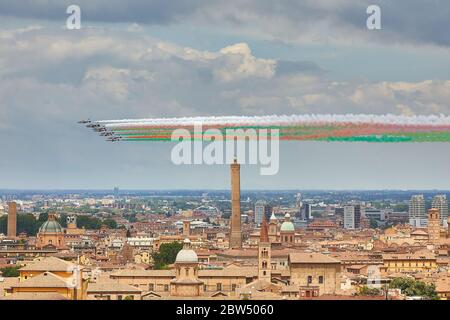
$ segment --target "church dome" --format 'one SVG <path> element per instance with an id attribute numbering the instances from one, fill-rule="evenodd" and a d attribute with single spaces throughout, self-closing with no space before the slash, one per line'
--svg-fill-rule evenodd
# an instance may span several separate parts
<path id="1" fill-rule="evenodd" d="M 193 251 L 190 247 L 191 243 L 189 239 L 185 239 L 184 241 L 184 245 L 183 249 L 179 251 L 176 257 L 175 263 L 197 263 L 198 261 L 198 257 L 194 250 Z"/>
<path id="2" fill-rule="evenodd" d="M 283 232 L 294 232 L 295 230 L 294 224 L 290 221 L 290 214 L 287 213 L 285 216 L 285 220 L 281 225 L 280 231 Z"/>
<path id="3" fill-rule="evenodd" d="M 62 233 L 64 232 L 63 229 L 56 219 L 54 215 L 55 214 L 49 214 L 48 219 L 47 221 L 43 223 L 39 230 L 39 233 Z"/>

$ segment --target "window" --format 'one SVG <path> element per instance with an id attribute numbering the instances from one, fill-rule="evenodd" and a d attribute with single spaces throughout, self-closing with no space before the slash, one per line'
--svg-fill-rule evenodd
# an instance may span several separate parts
<path id="1" fill-rule="evenodd" d="M 149 284 L 149 291 L 154 291 L 154 284 Z"/>
<path id="2" fill-rule="evenodd" d="M 122 295 L 118 295 L 117 299 L 118 297 L 118 300 L 122 300 Z"/>
<path id="3" fill-rule="evenodd" d="M 167 291 L 165 292 L 169 291 L 169 285 L 165 284 L 164 287 L 164 291 Z"/>
<path id="4" fill-rule="evenodd" d="M 222 289 L 222 284 L 221 283 L 217 283 L 216 286 L 217 291 L 221 291 Z"/>
<path id="5" fill-rule="evenodd" d="M 324 279 L 323 276 L 319 276 L 319 283 L 322 284 Z"/>
<path id="6" fill-rule="evenodd" d="M 205 284 L 203 287 L 203 291 L 205 291 L 206 293 L 207 289 L 207 285 Z"/>
<path id="7" fill-rule="evenodd" d="M 310 284 L 312 283 L 312 276 L 308 276 L 307 279 L 307 283 Z"/>
<path id="8" fill-rule="evenodd" d="M 235 291 L 236 289 L 236 284 L 232 284 L 232 291 Z"/>

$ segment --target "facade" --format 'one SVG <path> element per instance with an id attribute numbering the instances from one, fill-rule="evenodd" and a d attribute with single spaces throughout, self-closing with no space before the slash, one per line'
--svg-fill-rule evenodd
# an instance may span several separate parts
<path id="1" fill-rule="evenodd" d="M 336 294 L 340 289 L 340 280 L 341 261 L 320 253 L 311 253 L 305 252 L 303 253 L 290 253 L 289 256 L 290 280 L 290 284 L 298 286 L 300 290 L 300 294 L 306 297 L 310 297 L 327 294 Z"/>
<path id="2" fill-rule="evenodd" d="M 231 173 L 231 200 L 232 210 L 230 220 L 230 241 L 229 239 L 230 248 L 242 248 L 241 220 L 240 201 L 240 164 L 238 164 L 236 158 L 233 163 L 230 167 Z"/>
<path id="3" fill-rule="evenodd" d="M 219 291 L 231 297 L 235 297 L 238 289 L 257 279 L 258 273 L 257 268 L 253 267 L 244 267 L 231 266 L 221 269 L 198 269 L 198 280 L 203 281 L 201 292 L 202 296 L 210 296 Z M 176 277 L 176 270 L 122 270 L 111 274 L 111 278 L 118 283 L 131 285 L 146 291 L 150 291 L 155 293 L 162 297 L 171 295 L 172 289 L 172 282 Z"/>
<path id="4" fill-rule="evenodd" d="M 441 218 L 441 224 L 442 224 L 447 220 L 449 211 L 448 210 L 448 201 L 446 195 L 435 195 L 437 196 L 433 197 L 432 204 L 432 208 L 435 208 L 439 210 L 440 220 Z"/>
<path id="5" fill-rule="evenodd" d="M 435 255 L 427 251 L 420 251 L 413 253 L 384 254 L 383 253 L 383 258 L 384 268 L 386 272 L 391 273 L 396 273 L 400 272 L 405 273 L 411 273 L 428 271 L 432 271 L 437 269 L 436 259 Z"/>
<path id="6" fill-rule="evenodd" d="M 425 210 L 425 203 L 424 196 L 422 195 L 413 195 L 410 200 L 409 207 L 409 222 L 411 226 L 418 228 L 426 227 L 427 223 L 427 216 Z"/>
<path id="7" fill-rule="evenodd" d="M 386 219 L 386 210 L 373 208 L 365 208 L 364 213 L 366 218 L 370 219 L 368 220 L 372 220 L 385 221 Z"/>

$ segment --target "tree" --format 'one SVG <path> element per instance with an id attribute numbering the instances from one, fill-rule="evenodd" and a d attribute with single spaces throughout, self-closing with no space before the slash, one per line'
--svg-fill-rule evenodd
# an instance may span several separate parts
<path id="1" fill-rule="evenodd" d="M 378 228 L 378 224 L 376 220 L 374 219 L 370 219 L 370 228 L 374 229 Z"/>
<path id="2" fill-rule="evenodd" d="M 367 286 L 363 286 L 359 288 L 359 290 L 358 295 L 365 296 L 377 296 L 381 295 L 381 290 L 377 288 L 370 288 Z"/>
<path id="3" fill-rule="evenodd" d="M 411 278 L 401 277 L 400 278 L 396 278 L 392 280 L 389 286 L 390 288 L 394 288 L 401 289 L 402 293 L 408 296 L 420 296 L 426 299 L 430 300 L 434 300 L 439 299 L 438 295 L 435 289 L 435 284 L 428 284 L 422 281 L 415 280 Z"/>
<path id="4" fill-rule="evenodd" d="M 159 251 L 160 252 L 153 253 L 152 256 L 154 263 L 154 269 L 158 270 L 167 268 L 167 265 L 174 263 L 177 255 L 180 250 L 181 250 L 183 246 L 181 243 L 177 242 L 173 242 L 171 243 L 165 243 L 161 244 Z"/>
<path id="5" fill-rule="evenodd" d="M 17 233 L 25 232 L 27 235 L 31 236 L 35 236 L 37 233 L 41 224 L 33 215 L 28 213 L 26 214 L 21 213 L 17 215 Z M 0 218 L 0 233 L 7 234 L 7 216 L 3 216 L 1 217 Z"/>
<path id="6" fill-rule="evenodd" d="M 67 228 L 67 214 L 63 213 L 62 212 L 59 216 L 59 218 L 57 220 L 60 225 L 64 228 Z"/>
<path id="7" fill-rule="evenodd" d="M 117 227 L 117 222 L 114 220 L 109 218 L 104 220 L 103 219 L 103 224 L 105 224 L 108 228 L 112 229 L 116 229 Z"/>
<path id="8" fill-rule="evenodd" d="M 77 224 L 79 228 L 83 228 L 84 227 L 86 229 L 96 230 L 100 229 L 100 228 L 102 224 L 101 222 L 98 218 L 86 216 L 78 216 L 77 219 Z"/>
<path id="9" fill-rule="evenodd" d="M 3 277 L 18 277 L 20 273 L 19 272 L 19 267 L 17 266 L 13 266 L 15 267 L 9 267 L 1 268 L 0 271 L 1 272 Z"/>
<path id="10" fill-rule="evenodd" d="M 396 204 L 395 206 L 394 204 L 393 210 L 397 212 L 407 212 L 409 207 L 408 204 Z"/>
<path id="11" fill-rule="evenodd" d="M 38 221 L 41 225 L 42 224 L 48 220 L 48 213 L 46 212 L 42 212 L 39 214 Z"/>

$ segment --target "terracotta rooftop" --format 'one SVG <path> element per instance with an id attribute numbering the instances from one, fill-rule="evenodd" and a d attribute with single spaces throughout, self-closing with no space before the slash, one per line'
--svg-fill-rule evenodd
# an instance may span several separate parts
<path id="1" fill-rule="evenodd" d="M 50 288 L 66 288 L 72 287 L 72 283 L 50 272 L 45 272 L 38 275 L 28 279 L 20 282 L 12 286 L 14 288 L 16 287 L 21 288 L 43 288 L 41 287 Z"/>
<path id="2" fill-rule="evenodd" d="M 213 269 L 209 270 L 203 269 L 198 272 L 200 278 L 203 277 L 237 277 L 242 276 L 249 277 L 253 277 L 257 275 L 257 267 L 241 267 L 237 268 L 229 267 L 231 268 L 217 269 Z M 135 270 L 126 269 L 118 271 L 110 275 L 112 278 L 119 277 L 175 277 L 175 270 Z"/>
<path id="3" fill-rule="evenodd" d="M 292 263 L 324 263 L 335 264 L 340 263 L 340 261 L 329 256 L 319 253 L 311 253 L 306 252 L 302 253 L 290 253 L 289 256 L 289 261 Z"/>
<path id="4" fill-rule="evenodd" d="M 51 292 L 19 292 L 4 297 L 0 297 L 0 300 L 68 300 L 67 298 L 60 294 Z"/>
<path id="5" fill-rule="evenodd" d="M 133 286 L 126 284 L 119 283 L 111 281 L 107 281 L 103 282 L 104 281 L 100 282 L 94 283 L 89 283 L 87 291 L 88 293 L 101 292 L 118 292 L 133 293 L 137 293 L 141 294 L 142 290 Z"/>
<path id="6" fill-rule="evenodd" d="M 49 257 L 42 260 L 30 263 L 20 269 L 20 271 L 51 271 L 49 272 L 62 271 L 71 272 L 77 266 L 70 262 L 54 257 Z"/>

